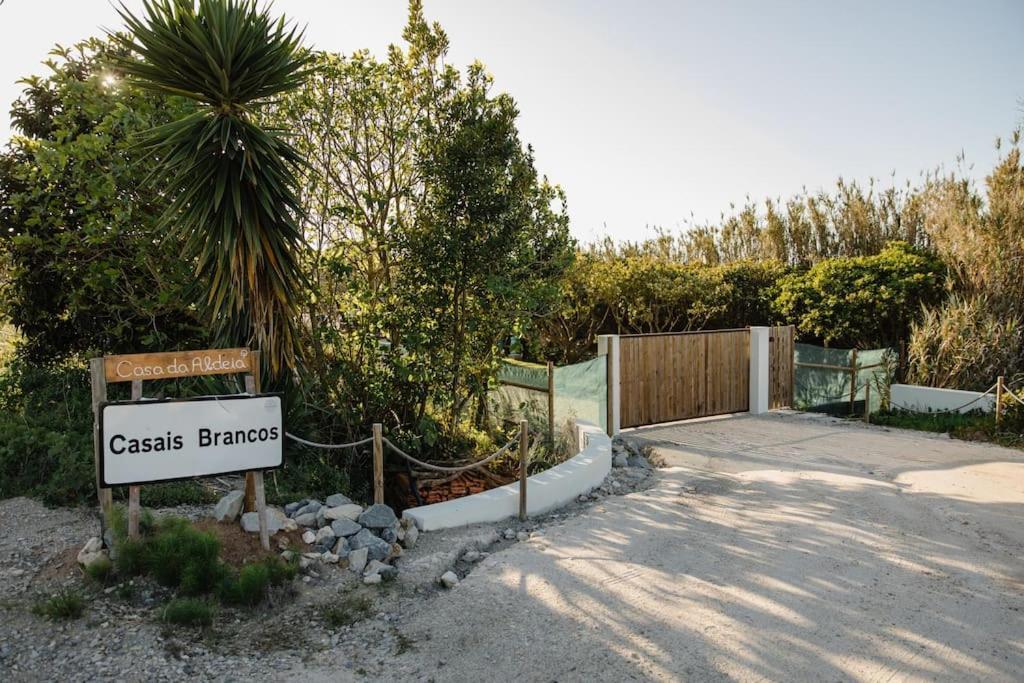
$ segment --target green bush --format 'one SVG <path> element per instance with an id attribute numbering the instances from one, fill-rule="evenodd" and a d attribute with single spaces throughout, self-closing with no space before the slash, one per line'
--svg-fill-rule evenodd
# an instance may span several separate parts
<path id="1" fill-rule="evenodd" d="M 117 545 L 115 565 L 119 573 L 128 576 L 147 574 L 151 575 L 164 586 L 179 588 L 184 595 L 196 595 L 212 591 L 225 576 L 225 570 L 219 558 L 220 545 L 218 539 L 211 534 L 197 530 L 186 520 L 179 518 L 163 518 L 153 526 L 152 534 L 136 540 L 129 540 L 121 535 Z M 119 518 L 115 516 L 115 535 L 119 535 L 117 522 Z"/>
<path id="2" fill-rule="evenodd" d="M 109 578 L 113 571 L 114 565 L 107 557 L 100 557 L 92 563 L 85 567 L 85 573 L 93 580 L 101 584 L 105 584 Z"/>
<path id="3" fill-rule="evenodd" d="M 192 626 L 208 626 L 212 624 L 214 611 L 213 607 L 206 601 L 194 598 L 179 598 L 171 601 L 161 611 L 161 620 L 167 623 Z"/>
<path id="4" fill-rule="evenodd" d="M 922 307 L 937 303 L 945 295 L 946 269 L 938 259 L 903 243 L 891 243 L 875 256 L 836 258 L 821 261 L 807 271 L 790 275 L 783 279 L 776 304 L 780 317 L 796 326 L 804 340 L 819 340 L 827 345 L 868 348 L 895 346 L 909 334 L 911 324 L 920 314 Z"/>
<path id="5" fill-rule="evenodd" d="M 243 606 L 253 606 L 260 603 L 264 598 L 271 583 L 271 572 L 264 563 L 255 563 L 244 566 L 237 575 L 223 578 L 218 591 L 218 596 L 224 604 Z"/>
<path id="6" fill-rule="evenodd" d="M 70 505 L 89 499 L 95 490 L 90 390 L 84 369 L 74 365 L 32 366 L 16 358 L 0 374 L 0 498 L 21 495 L 38 497 L 48 504 Z"/>
<path id="7" fill-rule="evenodd" d="M 35 614 L 54 620 L 62 619 L 69 620 L 80 618 L 84 611 L 85 605 L 85 600 L 81 594 L 72 590 L 63 590 L 43 601 L 38 602 L 32 609 Z"/>

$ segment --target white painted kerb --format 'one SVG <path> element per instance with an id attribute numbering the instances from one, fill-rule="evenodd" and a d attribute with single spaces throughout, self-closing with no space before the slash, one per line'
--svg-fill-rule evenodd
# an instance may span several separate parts
<path id="1" fill-rule="evenodd" d="M 924 412 L 949 411 L 956 409 L 960 412 L 968 412 L 972 410 L 982 410 L 986 412 L 994 411 L 995 399 L 994 395 L 989 394 L 969 405 L 964 405 L 982 395 L 982 392 L 947 389 L 903 384 L 892 384 L 890 390 L 890 399 L 893 408 L 914 410 Z"/>
<path id="2" fill-rule="evenodd" d="M 568 504 L 581 494 L 590 491 L 601 484 L 611 470 L 611 439 L 597 426 L 579 421 L 576 426 L 577 442 L 583 447 L 573 458 L 527 479 L 527 511 L 529 515 L 538 515 Z M 519 508 L 519 482 L 453 500 L 409 509 L 404 512 L 404 516 L 411 518 L 420 530 L 428 531 L 503 520 L 517 515 Z"/>

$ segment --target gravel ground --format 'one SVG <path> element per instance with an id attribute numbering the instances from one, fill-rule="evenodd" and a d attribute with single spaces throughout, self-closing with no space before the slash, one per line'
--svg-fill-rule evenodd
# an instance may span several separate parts
<path id="1" fill-rule="evenodd" d="M 30 613 L 33 596 L 64 585 L 87 586 L 73 565 L 73 553 L 97 525 L 88 512 L 46 509 L 24 498 L 0 502 L 0 572 L 6 588 L 0 632 L 0 680 L 122 680 L 443 681 L 516 680 L 556 681 L 691 680 L 1019 681 L 1024 670 L 1024 526 L 1024 452 L 797 414 L 779 413 L 709 420 L 640 430 L 631 436 L 651 443 L 663 469 L 621 468 L 612 472 L 621 496 L 600 493 L 544 519 L 427 534 L 399 560 L 399 580 L 376 587 L 362 586 L 348 571 L 326 566 L 274 597 L 273 605 L 250 611 L 222 610 L 212 630 L 164 628 L 155 621 L 160 592 L 140 584 L 131 600 L 96 589 L 81 621 L 53 624 Z M 326 624 L 325 606 L 354 610 L 362 596 L 369 601 L 365 617 L 348 626 Z M 436 577 L 452 567 L 462 579 L 452 590 L 439 589 Z"/>
<path id="2" fill-rule="evenodd" d="M 176 681 L 194 677 L 203 680 L 277 680 L 293 676 L 297 670 L 330 668 L 332 680 L 366 680 L 385 668 L 390 660 L 415 648 L 404 634 L 401 622 L 417 605 L 430 604 L 446 591 L 438 586 L 438 577 L 450 568 L 463 578 L 487 558 L 519 543 L 519 538 L 541 535 L 590 509 L 614 491 L 624 493 L 649 487 L 657 478 L 651 469 L 640 467 L 614 471 L 605 488 L 557 513 L 521 524 L 515 521 L 426 534 L 398 560 L 399 579 L 379 586 L 364 586 L 348 569 L 316 564 L 291 586 L 272 593 L 269 603 L 254 610 L 220 609 L 212 629 L 165 626 L 159 622 L 159 607 L 170 596 L 160 587 L 143 579 L 101 587 L 83 576 L 76 563 L 77 550 L 100 529 L 96 512 L 86 509 L 49 509 L 34 500 L 17 498 L 0 501 L 0 577 L 4 590 L 0 605 L 0 681 L 67 680 Z M 72 621 L 50 621 L 31 612 L 37 602 L 66 588 L 80 592 L 88 600 L 83 617 Z M 354 624 L 327 624 L 324 611 L 329 606 L 352 612 Z M 195 518 L 209 514 L 212 508 L 185 506 L 156 512 Z"/>

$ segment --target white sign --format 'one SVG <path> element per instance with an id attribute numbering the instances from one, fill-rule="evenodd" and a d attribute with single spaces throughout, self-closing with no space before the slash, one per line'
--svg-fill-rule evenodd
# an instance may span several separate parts
<path id="1" fill-rule="evenodd" d="M 262 470 L 280 467 L 283 463 L 283 433 L 281 397 L 269 395 L 256 397 L 242 396 L 205 397 L 194 399 L 106 404 L 101 415 L 101 479 L 105 487 L 173 480 L 252 470 Z"/>

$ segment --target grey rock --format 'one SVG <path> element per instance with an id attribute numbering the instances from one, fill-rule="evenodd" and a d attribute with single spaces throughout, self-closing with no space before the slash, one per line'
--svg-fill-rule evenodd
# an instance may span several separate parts
<path id="1" fill-rule="evenodd" d="M 650 469 L 651 466 L 647 459 L 642 456 L 637 454 L 629 455 L 628 462 L 628 466 L 635 468 Z"/>
<path id="2" fill-rule="evenodd" d="M 321 507 L 316 513 L 316 524 L 317 528 L 323 527 L 327 525 L 326 514 L 326 508 Z"/>
<path id="3" fill-rule="evenodd" d="M 397 577 L 399 570 L 395 567 L 386 563 L 375 560 L 371 560 L 364 570 L 364 577 L 369 575 L 376 574 L 380 575 L 382 579 L 389 580 Z"/>
<path id="4" fill-rule="evenodd" d="M 629 460 L 627 455 L 623 451 L 618 453 L 614 454 L 612 461 L 612 466 L 620 468 L 629 466 Z"/>
<path id="5" fill-rule="evenodd" d="M 525 541 L 529 539 L 529 534 L 524 531 L 519 531 L 516 535 L 516 540 L 520 542 Z"/>
<path id="6" fill-rule="evenodd" d="M 394 528 L 385 528 L 380 531 L 380 537 L 384 540 L 390 544 L 395 544 L 398 540 L 398 535 Z"/>
<path id="7" fill-rule="evenodd" d="M 351 499 L 344 495 L 339 493 L 326 497 L 325 502 L 326 507 L 332 508 L 352 503 Z"/>
<path id="8" fill-rule="evenodd" d="M 77 555 L 77 560 L 79 564 L 86 568 L 102 560 L 109 559 L 107 551 L 103 549 L 103 541 L 98 537 L 91 537 Z"/>
<path id="9" fill-rule="evenodd" d="M 332 551 L 332 552 L 340 557 L 347 557 L 350 551 L 348 543 L 347 538 L 342 537 L 337 539 L 337 541 Z"/>
<path id="10" fill-rule="evenodd" d="M 294 521 L 300 526 L 307 527 L 314 527 L 317 523 L 317 517 L 316 513 L 301 513 L 303 514 L 298 514 L 294 517 Z"/>
<path id="11" fill-rule="evenodd" d="M 320 502 L 315 500 L 310 500 L 304 505 L 295 512 L 295 516 L 297 516 L 309 513 L 316 513 L 322 506 Z"/>
<path id="12" fill-rule="evenodd" d="M 336 519 L 330 523 L 330 527 L 336 537 L 347 537 L 356 534 L 362 530 L 362 528 L 358 523 L 346 518 L 339 518 L 341 519 Z"/>
<path id="13" fill-rule="evenodd" d="M 516 536 L 516 532 L 510 528 L 506 528 L 503 532 L 503 537 L 507 540 L 513 540 Z"/>
<path id="14" fill-rule="evenodd" d="M 381 529 L 391 527 L 398 521 L 394 511 L 388 506 L 384 504 L 374 504 L 367 508 L 359 517 L 357 521 L 363 526 L 372 529 Z"/>
<path id="15" fill-rule="evenodd" d="M 463 555 L 462 559 L 467 562 L 472 563 L 478 562 L 482 559 L 483 555 L 480 551 L 474 550 L 467 550 Z"/>
<path id="16" fill-rule="evenodd" d="M 335 537 L 336 535 L 330 526 L 325 526 L 316 531 L 315 542 L 321 544 L 328 542 L 333 546 Z"/>
<path id="17" fill-rule="evenodd" d="M 302 500 L 286 504 L 284 507 L 285 514 L 291 517 L 300 509 L 309 502 L 306 498 Z"/>
<path id="18" fill-rule="evenodd" d="M 364 584 L 369 585 L 380 584 L 383 580 L 381 574 L 369 574 L 371 575 L 364 576 L 362 580 Z"/>
<path id="19" fill-rule="evenodd" d="M 374 535 L 367 529 L 364 529 L 349 538 L 349 547 L 355 550 L 366 548 L 368 552 L 369 559 L 383 560 L 387 558 L 391 551 L 391 545 L 382 539 Z"/>
<path id="20" fill-rule="evenodd" d="M 420 532 L 414 524 L 405 529 L 405 536 L 402 542 L 405 548 L 411 548 L 415 546 Z"/>
<path id="21" fill-rule="evenodd" d="M 221 498 L 217 503 L 214 509 L 213 515 L 216 521 L 221 522 L 234 522 L 238 517 L 241 512 L 244 500 L 244 491 L 236 490 L 230 492 Z"/>
<path id="22" fill-rule="evenodd" d="M 281 530 L 284 525 L 287 518 L 281 509 L 267 507 L 266 511 L 268 531 L 271 536 Z M 241 527 L 246 531 L 252 533 L 259 533 L 259 520 L 257 511 L 242 513 L 241 520 Z"/>
<path id="23" fill-rule="evenodd" d="M 324 513 L 327 520 L 348 519 L 353 521 L 357 520 L 363 510 L 362 506 L 350 503 L 326 509 Z"/>
<path id="24" fill-rule="evenodd" d="M 302 541 L 307 544 L 313 544 L 316 540 L 316 533 L 308 529 L 304 531 L 301 537 Z"/>
<path id="25" fill-rule="evenodd" d="M 458 576 L 454 572 L 449 570 L 444 573 L 440 578 L 440 581 L 443 586 L 447 588 L 453 588 L 458 585 L 459 581 Z"/>
<path id="26" fill-rule="evenodd" d="M 353 572 L 360 573 L 362 572 L 366 565 L 368 560 L 368 548 L 360 548 L 351 551 L 348 556 L 349 567 Z"/>

